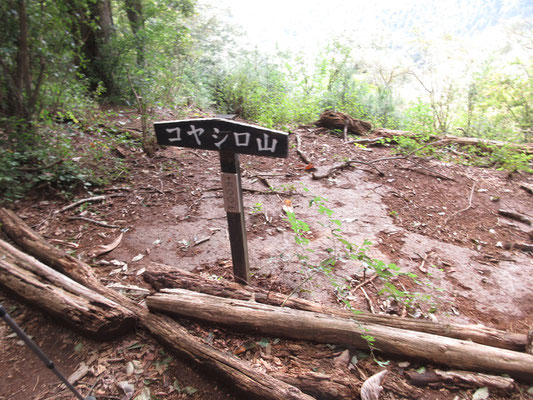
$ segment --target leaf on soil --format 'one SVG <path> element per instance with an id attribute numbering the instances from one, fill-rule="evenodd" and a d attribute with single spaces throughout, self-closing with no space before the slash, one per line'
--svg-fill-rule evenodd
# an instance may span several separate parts
<path id="1" fill-rule="evenodd" d="M 257 343 L 257 344 L 264 348 L 267 348 L 270 343 L 270 340 L 267 338 L 263 338 L 258 342 Z"/>
<path id="2" fill-rule="evenodd" d="M 130 399 L 133 394 L 134 389 L 134 385 L 126 381 L 121 381 L 117 383 L 117 387 L 123 391 L 126 395 L 130 394 Z"/>
<path id="3" fill-rule="evenodd" d="M 126 375 L 129 376 L 134 373 L 135 368 L 132 362 L 130 360 L 126 365 Z"/>
<path id="4" fill-rule="evenodd" d="M 194 394 L 198 391 L 197 389 L 191 386 L 185 386 L 187 387 L 183 388 L 182 392 L 190 396 Z"/>
<path id="5" fill-rule="evenodd" d="M 247 351 L 252 349 L 255 348 L 256 344 L 255 342 L 249 341 L 247 342 L 246 342 L 237 349 L 234 354 L 237 355 L 244 353 Z"/>
<path id="6" fill-rule="evenodd" d="M 485 400 L 489 398 L 489 391 L 488 387 L 483 387 L 475 391 L 472 398 L 472 400 Z"/>
<path id="7" fill-rule="evenodd" d="M 383 388 L 381 384 L 388 370 L 384 370 L 367 379 L 363 384 L 361 388 L 361 400 L 378 400 L 381 392 Z"/>
<path id="8" fill-rule="evenodd" d="M 74 384 L 88 373 L 89 370 L 88 365 L 83 362 L 82 362 L 76 371 L 73 373 L 68 377 L 68 381 L 70 384 Z"/>
<path id="9" fill-rule="evenodd" d="M 107 245 L 100 245 L 94 248 L 89 254 L 93 257 L 98 257 L 111 251 L 120 245 L 121 242 L 123 238 L 124 233 L 122 231 L 120 234 L 114 241 Z"/>
<path id="10" fill-rule="evenodd" d="M 334 360 L 335 365 L 339 367 L 346 367 L 350 360 L 350 353 L 348 349 L 346 349 L 337 357 Z"/>
<path id="11" fill-rule="evenodd" d="M 150 389 L 145 387 L 140 394 L 135 397 L 134 400 L 151 400 L 151 393 Z"/>
<path id="12" fill-rule="evenodd" d="M 529 394 L 533 394 L 533 386 L 531 387 L 527 390 L 528 395 Z"/>
<path id="13" fill-rule="evenodd" d="M 134 257 L 134 258 L 130 261 L 135 262 L 139 261 L 144 258 L 144 255 L 140 253 Z"/>
<path id="14" fill-rule="evenodd" d="M 133 350 L 138 349 L 143 347 L 143 344 L 136 342 L 126 347 L 127 350 Z"/>
<path id="15" fill-rule="evenodd" d="M 79 352 L 81 351 L 83 347 L 83 343 L 81 342 L 79 342 L 75 345 L 74 350 L 75 352 Z"/>

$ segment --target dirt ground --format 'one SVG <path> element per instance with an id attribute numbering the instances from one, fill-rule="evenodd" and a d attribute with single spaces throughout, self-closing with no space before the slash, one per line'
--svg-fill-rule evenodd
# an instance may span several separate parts
<path id="1" fill-rule="evenodd" d="M 247 226 L 249 255 L 252 272 L 251 285 L 288 293 L 331 306 L 341 307 L 339 288 L 356 309 L 445 322 L 478 324 L 524 334 L 533 323 L 533 254 L 515 248 L 517 243 L 532 244 L 532 225 L 501 216 L 498 210 L 509 210 L 533 220 L 532 196 L 521 185 L 533 185 L 532 175 L 450 164 L 428 159 L 394 159 L 373 164 L 382 172 L 361 163 L 319 180 L 312 177 L 349 158 L 362 162 L 395 156 L 393 147 L 363 147 L 343 143 L 341 137 L 311 126 L 296 129 L 291 133 L 288 159 L 240 156 Z M 86 203 L 69 211 L 54 213 L 70 202 L 38 193 L 13 205 L 14 210 L 49 241 L 91 263 L 103 282 L 141 301 L 151 287 L 143 281 L 143 273 L 153 261 L 207 276 L 232 277 L 232 266 L 219 178 L 219 161 L 216 152 L 176 148 L 160 149 L 151 159 L 134 146 L 122 145 L 119 150 L 130 173 L 97 193 L 79 192 L 77 200 L 95 194 L 108 194 L 106 201 Z M 0 301 L 10 314 L 68 377 L 76 371 L 81 375 L 76 384 L 85 397 L 90 390 L 99 399 L 243 399 L 224 383 L 195 369 L 186 361 L 169 353 L 141 329 L 113 342 L 97 342 L 62 327 L 23 300 L 1 290 Z M 269 360 L 263 356 L 266 342 L 277 369 L 297 368 L 335 374 L 335 359 L 345 348 L 272 338 L 264 338 L 196 322 L 183 321 L 188 329 L 220 349 L 233 353 L 259 367 Z M 0 400 L 49 399 L 74 398 L 16 337 L 5 324 L 0 324 Z M 413 387 L 404 372 L 435 367 L 413 360 L 401 360 L 379 355 L 389 371 L 380 399 L 472 399 L 478 387 L 443 383 L 432 387 Z M 340 220 L 342 237 L 358 245 L 370 240 L 366 254 L 377 260 L 398 265 L 402 271 L 418 274 L 418 284 L 404 276 L 391 280 L 400 289 L 412 294 L 405 298 L 391 298 L 379 291 L 384 287 L 378 278 L 364 286 L 368 300 L 361 290 L 351 289 L 373 275 L 362 263 L 346 257 L 331 231 L 336 225 L 331 219 Z M 367 376 L 384 369 L 362 352 L 349 349 L 360 360 L 349 371 L 357 388 Z M 297 217 L 308 224 L 311 253 L 298 246 L 284 212 L 291 206 Z M 333 255 L 337 260 L 331 276 L 313 274 L 298 261 L 297 253 L 311 254 L 308 263 L 316 265 Z M 533 399 L 533 389 L 518 383 L 513 391 L 490 390 L 490 399 Z M 99 245 L 112 243 L 122 231 L 124 237 L 118 247 L 95 260 L 90 254 Z M 333 217 L 319 213 L 310 200 L 320 195 Z M 302 139 L 301 150 L 312 160 L 313 169 L 296 152 L 295 133 Z M 118 117 L 123 126 L 137 127 L 138 121 L 125 114 Z M 111 229 L 71 217 L 83 217 L 117 226 Z M 169 114 L 159 119 L 174 120 Z"/>

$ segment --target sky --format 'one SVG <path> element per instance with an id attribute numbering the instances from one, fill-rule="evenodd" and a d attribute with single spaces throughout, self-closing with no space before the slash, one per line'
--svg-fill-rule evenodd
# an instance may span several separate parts
<path id="1" fill-rule="evenodd" d="M 477 30 L 495 22 L 495 16 L 505 15 L 518 5 L 523 13 L 533 16 L 533 0 L 326 0 L 217 0 L 218 7 L 229 9 L 232 16 L 229 20 L 233 26 L 241 25 L 251 45 L 270 51 L 277 47 L 283 50 L 300 50 L 305 53 L 312 52 L 338 36 L 350 37 L 357 43 L 367 43 L 384 38 L 402 43 L 412 38 L 415 31 L 428 37 L 450 33 L 457 34 L 465 29 Z M 489 13 L 479 18 L 480 11 L 485 7 Z"/>

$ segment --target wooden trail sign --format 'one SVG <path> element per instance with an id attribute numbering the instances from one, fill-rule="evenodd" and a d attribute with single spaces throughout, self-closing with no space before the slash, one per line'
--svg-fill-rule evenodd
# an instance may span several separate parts
<path id="1" fill-rule="evenodd" d="M 242 283 L 248 283 L 250 276 L 250 272 L 248 255 L 239 160 L 239 154 L 245 154 L 261 156 L 286 158 L 288 154 L 288 134 L 284 132 L 268 129 L 234 121 L 213 118 L 211 119 L 195 119 L 154 123 L 155 130 L 158 144 L 199 149 L 219 151 L 221 170 L 221 179 L 224 201 L 224 207 L 227 214 L 228 227 L 235 279 Z"/>

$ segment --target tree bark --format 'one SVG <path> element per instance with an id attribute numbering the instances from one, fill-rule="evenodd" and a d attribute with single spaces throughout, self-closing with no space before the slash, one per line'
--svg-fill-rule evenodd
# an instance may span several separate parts
<path id="1" fill-rule="evenodd" d="M 82 262 L 50 244 L 40 235 L 27 226 L 28 225 L 12 211 L 4 208 L 0 208 L 0 221 L 1 227 L 4 232 L 10 239 L 24 250 L 52 268 L 68 276 L 72 279 L 83 285 L 96 290 L 102 286 L 90 267 Z"/>
<path id="2" fill-rule="evenodd" d="M 123 308 L 118 304 L 83 286 L 62 274 L 52 269 L 30 256 L 18 250 L 3 240 L 0 240 L 0 284 L 30 303 L 35 305 L 71 327 L 92 338 L 105 339 L 113 338 L 132 329 L 135 323 L 135 318 L 133 314 Z"/>
<path id="3" fill-rule="evenodd" d="M 287 299 L 286 295 L 274 292 L 268 292 L 259 288 L 255 288 L 224 280 L 209 280 L 198 275 L 176 268 L 161 264 L 151 263 L 142 277 L 157 291 L 166 288 L 181 288 L 221 297 L 245 300 L 254 300 L 261 303 L 279 306 L 284 305 L 291 308 L 338 316 L 342 318 L 351 318 L 361 322 L 378 324 L 403 329 L 428 333 L 452 338 L 468 340 L 485 345 L 517 351 L 524 351 L 526 343 L 526 335 L 502 331 L 478 325 L 441 324 L 423 320 L 409 319 L 386 315 L 356 314 L 349 311 L 324 306 L 304 299 L 294 298 Z"/>
<path id="4" fill-rule="evenodd" d="M 128 298 L 102 285 L 94 274 L 90 266 L 72 258 L 47 243 L 11 211 L 0 208 L 0 221 L 5 232 L 26 251 L 34 255 L 43 261 L 57 258 L 52 267 L 63 271 L 73 279 L 91 288 L 108 299 L 119 304 L 138 318 L 139 324 L 177 353 L 187 358 L 203 371 L 207 370 L 232 383 L 235 388 L 254 398 L 270 400 L 286 399 L 291 400 L 314 400 L 311 396 L 307 395 L 297 388 L 280 380 L 254 369 L 244 362 L 233 356 L 209 346 L 191 334 L 177 322 L 167 316 L 150 313 L 146 308 L 135 303 Z M 30 236 L 27 241 L 25 235 Z"/>
<path id="5" fill-rule="evenodd" d="M 142 69 L 145 65 L 145 54 L 144 25 L 144 18 L 142 2 L 141 0 L 124 0 L 127 15 L 132 32 L 136 40 L 137 62 L 137 66 Z"/>
<path id="6" fill-rule="evenodd" d="M 276 307 L 248 301 L 228 299 L 207 295 L 181 289 L 166 289 L 162 292 L 146 298 L 149 309 L 156 311 L 163 311 L 177 315 L 194 318 L 265 334 L 332 344 L 339 344 L 368 349 L 369 344 L 364 337 L 372 336 L 372 348 L 384 353 L 418 358 L 428 361 L 469 370 L 503 373 L 533 383 L 533 359 L 532 355 L 434 335 L 372 324 L 362 323 L 352 320 L 311 312 Z"/>
<path id="7" fill-rule="evenodd" d="M 315 122 L 315 125 L 319 127 L 324 127 L 330 129 L 337 129 L 342 130 L 347 133 L 348 132 L 358 135 L 363 135 L 369 133 L 372 129 L 371 123 L 354 118 L 347 114 L 330 110 L 326 110 L 320 115 L 319 120 Z M 346 142 L 346 137 L 343 138 Z"/>

